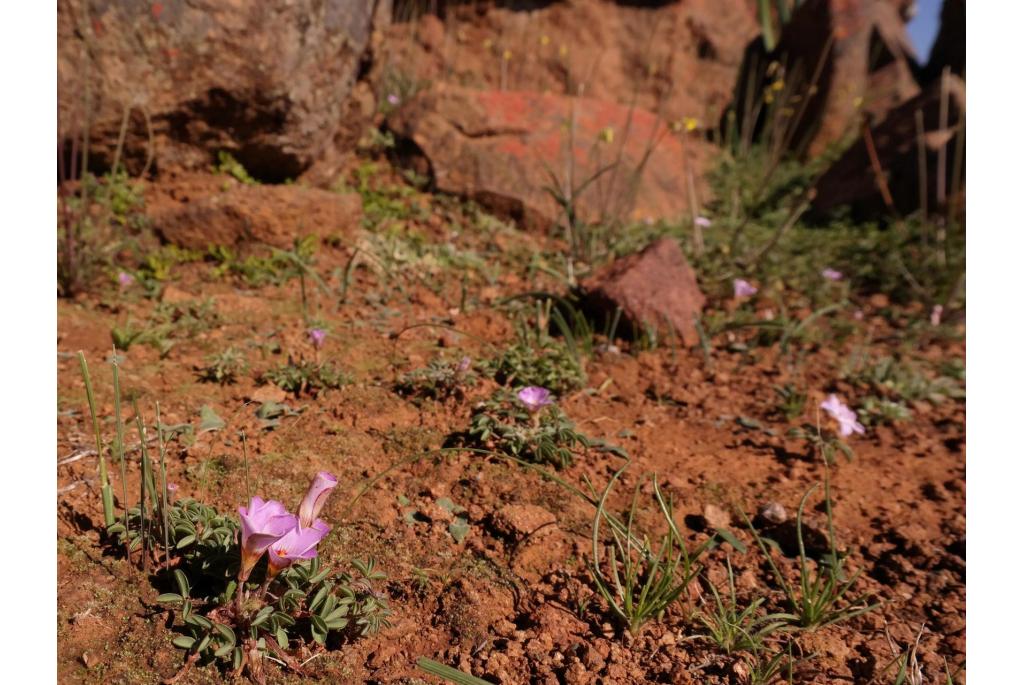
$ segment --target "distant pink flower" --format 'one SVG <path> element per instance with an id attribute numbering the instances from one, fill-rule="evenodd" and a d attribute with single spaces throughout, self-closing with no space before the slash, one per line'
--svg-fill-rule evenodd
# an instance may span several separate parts
<path id="1" fill-rule="evenodd" d="M 855 432 L 862 435 L 865 431 L 864 426 L 858 422 L 856 413 L 853 411 L 834 394 L 832 394 L 819 406 L 824 410 L 834 419 L 839 423 L 839 433 L 841 437 L 846 437 Z"/>
<path id="2" fill-rule="evenodd" d="M 711 220 L 704 216 L 697 216 L 694 220 L 694 225 L 703 229 L 709 228 L 712 224 Z"/>
<path id="3" fill-rule="evenodd" d="M 544 388 L 536 386 L 529 386 L 518 391 L 517 397 L 526 407 L 531 413 L 535 413 L 545 406 L 552 404 L 551 392 Z"/>
<path id="4" fill-rule="evenodd" d="M 734 279 L 733 283 L 734 287 L 734 296 L 737 298 L 749 297 L 755 295 L 759 289 L 744 279 Z"/>
<path id="5" fill-rule="evenodd" d="M 131 285 L 135 282 L 134 276 L 124 271 L 118 273 L 117 279 L 119 284 L 123 289 Z"/>
<path id="6" fill-rule="evenodd" d="M 248 506 L 238 508 L 242 526 L 241 539 L 241 564 L 239 572 L 240 582 L 246 581 L 259 559 L 270 545 L 282 537 L 298 524 L 298 518 L 287 511 L 283 504 L 277 501 L 265 501 L 258 497 L 252 497 Z"/>
<path id="7" fill-rule="evenodd" d="M 332 528 L 322 520 L 318 519 L 309 527 L 297 525 L 271 544 L 268 548 L 269 577 L 273 577 L 296 561 L 312 559 L 317 556 L 316 547 Z"/>
<path id="8" fill-rule="evenodd" d="M 833 281 L 839 281 L 843 279 L 843 275 L 840 271 L 830 268 L 826 268 L 821 272 L 822 277 L 828 280 Z"/>
<path id="9" fill-rule="evenodd" d="M 391 93 L 386 98 L 388 103 L 392 106 L 396 106 L 400 103 L 400 99 L 397 94 Z"/>
<path id="10" fill-rule="evenodd" d="M 316 349 L 321 349 L 324 345 L 327 333 L 324 329 L 318 328 L 313 328 L 308 331 L 308 336 L 310 341 Z"/>
<path id="11" fill-rule="evenodd" d="M 858 321 L 862 321 L 864 317 L 864 312 L 860 309 L 856 309 L 853 313 L 853 318 Z"/>
<path id="12" fill-rule="evenodd" d="M 302 526 L 307 527 L 311 526 L 319 514 L 332 490 L 337 486 L 337 478 L 329 472 L 320 471 L 313 479 L 304 498 L 299 507 L 299 521 Z"/>
<path id="13" fill-rule="evenodd" d="M 166 487 L 167 491 L 168 501 L 172 502 L 179 488 L 179 486 L 173 483 L 168 483 Z"/>
<path id="14" fill-rule="evenodd" d="M 937 303 L 932 309 L 930 316 L 930 322 L 933 327 L 939 326 L 941 322 L 943 313 L 943 306 Z"/>
<path id="15" fill-rule="evenodd" d="M 472 364 L 470 356 L 464 356 L 460 361 L 457 366 L 457 373 L 462 374 L 468 372 Z"/>

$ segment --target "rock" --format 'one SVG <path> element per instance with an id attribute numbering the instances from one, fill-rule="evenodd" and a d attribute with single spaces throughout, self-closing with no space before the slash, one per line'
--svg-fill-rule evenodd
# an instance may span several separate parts
<path id="1" fill-rule="evenodd" d="M 676 219 L 689 214 L 688 173 L 694 175 L 695 195 L 700 195 L 702 170 L 715 151 L 712 145 L 692 135 L 671 132 L 665 123 L 649 111 L 600 100 L 531 92 L 479 91 L 444 83 L 416 95 L 388 117 L 387 126 L 399 140 L 398 156 L 401 162 L 422 174 L 431 176 L 436 189 L 474 199 L 491 211 L 520 222 L 524 227 L 547 229 L 563 220 L 564 213 L 549 188 L 566 195 L 568 177 L 579 190 L 584 181 L 605 170 L 579 193 L 575 206 L 578 217 L 585 222 L 620 219 Z"/>
<path id="2" fill-rule="evenodd" d="M 557 520 L 554 514 L 539 506 L 526 504 L 510 504 L 503 507 L 492 515 L 490 523 L 491 529 L 500 535 L 513 540 L 519 541 L 531 536 L 535 537 L 547 532 L 554 532 Z"/>
<path id="3" fill-rule="evenodd" d="M 231 246 L 239 243 L 255 241 L 281 248 L 291 248 L 296 238 L 312 235 L 324 237 L 334 234 L 347 234 L 358 227 L 362 211 L 360 197 L 352 192 L 343 194 L 291 185 L 267 186 L 238 185 L 223 192 L 217 192 L 190 199 L 187 203 L 174 205 L 151 216 L 155 228 L 165 240 L 185 248 L 204 249 L 211 245 Z"/>
<path id="4" fill-rule="evenodd" d="M 857 129 L 860 118 L 865 113 L 874 121 L 880 120 L 889 110 L 920 92 L 913 74 L 914 52 L 909 40 L 900 11 L 900 4 L 883 0 L 807 0 L 797 6 L 781 33 L 778 45 L 768 54 L 760 36 L 750 43 L 737 81 L 734 103 L 741 130 L 743 117 L 749 111 L 757 110 L 758 126 L 765 125 L 763 101 L 770 98 L 785 123 L 787 147 L 793 152 L 815 156 Z M 751 82 L 756 85 L 752 101 L 748 94 Z M 796 118 L 791 124 L 786 111 Z M 774 82 L 779 84 L 779 90 L 771 89 Z"/>
<path id="5" fill-rule="evenodd" d="M 783 505 L 777 502 L 772 501 L 761 506 L 758 511 L 758 519 L 763 522 L 770 525 L 778 525 L 784 523 L 788 518 L 788 513 Z"/>
<path id="6" fill-rule="evenodd" d="M 730 101 L 732 87 L 747 43 L 760 33 L 756 13 L 748 0 L 688 0 L 684 2 L 608 2 L 600 0 L 565 0 L 528 3 L 528 11 L 511 3 L 445 3 L 443 24 L 430 11 L 411 21 L 397 21 L 382 30 L 382 41 L 373 51 L 383 57 L 375 60 L 370 76 L 382 92 L 396 71 L 418 82 L 446 81 L 487 90 L 532 90 L 562 94 L 579 94 L 663 113 L 671 120 L 692 116 L 704 125 L 717 121 Z"/>
<path id="7" fill-rule="evenodd" d="M 222 149 L 231 153 L 255 178 L 277 182 L 297 176 L 310 165 L 334 133 L 370 37 L 375 3 L 362 0 L 265 0 L 260 2 L 167 0 L 158 3 L 71 1 L 58 4 L 58 77 L 60 130 L 65 139 L 80 132 L 86 117 L 85 84 L 89 83 L 92 106 L 89 118 L 92 161 L 102 168 L 111 165 L 125 107 L 131 107 L 123 160 L 134 174 L 144 166 L 148 147 L 147 123 L 152 129 L 155 165 L 192 168 L 208 166 Z"/>
<path id="8" fill-rule="evenodd" d="M 711 530 L 728 528 L 731 522 L 731 518 L 728 512 L 721 508 L 713 504 L 709 504 L 704 507 L 703 514 L 703 522 L 706 529 Z"/>
<path id="9" fill-rule="evenodd" d="M 264 403 L 272 402 L 277 403 L 283 403 L 288 397 L 288 393 L 276 386 L 272 385 L 266 385 L 258 388 L 253 391 L 250 398 L 253 402 Z"/>
<path id="10" fill-rule="evenodd" d="M 919 95 L 907 101 L 889 113 L 882 122 L 870 129 L 870 138 L 887 182 L 887 188 L 897 212 L 905 215 L 921 209 L 922 199 L 919 178 L 919 159 L 917 113 L 921 112 L 927 178 L 925 187 L 929 212 L 944 211 L 955 187 L 963 188 L 965 166 L 962 158 L 957 169 L 957 124 L 964 115 L 966 103 L 965 85 L 957 76 L 949 76 L 947 83 L 947 118 L 944 127 L 940 121 L 943 90 L 942 79 L 933 82 Z M 815 214 L 823 215 L 848 205 L 856 218 L 868 218 L 888 214 L 887 202 L 879 189 L 867 144 L 862 136 L 819 179 L 811 209 Z M 943 169 L 939 169 L 941 149 L 945 147 Z M 940 198 L 940 173 L 946 177 Z M 959 171 L 960 179 L 954 182 L 954 173 Z"/>
<path id="11" fill-rule="evenodd" d="M 597 273 L 587 278 L 581 285 L 586 310 L 598 320 L 613 316 L 617 307 L 622 313 L 618 328 L 619 335 L 644 330 L 649 324 L 664 332 L 670 330 L 680 337 L 687 346 L 697 345 L 699 338 L 694 320 L 701 312 L 706 300 L 698 285 L 693 271 L 687 262 L 677 242 L 669 238 L 662 238 L 652 243 L 639 253 L 620 258 Z"/>

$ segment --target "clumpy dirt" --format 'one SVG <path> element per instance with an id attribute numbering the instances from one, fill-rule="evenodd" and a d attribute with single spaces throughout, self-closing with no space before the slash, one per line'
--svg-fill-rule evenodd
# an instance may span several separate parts
<path id="1" fill-rule="evenodd" d="M 747 683 L 749 670 L 741 655 L 727 655 L 699 636 L 704 630 L 692 616 L 725 581 L 726 558 L 732 565 L 741 602 L 764 596 L 771 611 L 786 610 L 775 579 L 738 512 L 753 516 L 763 504 L 778 502 L 791 520 L 805 491 L 825 478 L 821 460 L 787 429 L 817 420 L 815 408 L 831 391 L 850 399 L 858 391 L 836 373 L 855 345 L 879 358 L 911 345 L 916 356 L 934 361 L 964 359 L 962 334 L 906 337 L 900 321 L 923 315 L 865 299 L 847 342 L 802 348 L 798 366 L 773 347 L 741 347 L 745 334 L 717 341 L 710 352 L 664 345 L 649 350 L 621 341 L 588 359 L 586 387 L 559 400 L 581 433 L 624 447 L 632 461 L 609 501 L 621 513 L 639 485 L 645 524 L 656 525 L 651 474 L 674 500 L 677 522 L 692 547 L 706 539 L 704 515 L 726 525 L 747 551 L 721 543 L 704 558 L 705 571 L 685 599 L 635 635 L 623 632 L 596 592 L 589 570 L 594 507 L 553 482 L 502 459 L 457 451 L 437 452 L 451 434 L 466 430 L 473 405 L 495 389 L 492 380 L 468 391 L 466 399 L 441 402 L 403 398 L 392 389 L 397 376 L 436 357 L 484 359 L 511 341 L 514 331 L 503 297 L 530 291 L 558 289 L 557 281 L 509 257 L 558 247 L 543 236 L 464 234 L 458 239 L 505 265 L 494 278 L 467 282 L 453 268 L 395 281 L 369 268 L 356 268 L 344 302 L 335 294 L 354 251 L 344 242 L 322 244 L 316 266 L 334 295 L 311 288 L 312 304 L 329 331 L 325 347 L 316 352 L 307 340 L 297 280 L 257 288 L 213 273 L 209 262 L 177 264 L 160 297 L 165 301 L 212 300 L 216 324 L 178 339 L 163 359 L 156 348 L 139 343 L 122 352 L 123 386 L 151 424 L 156 401 L 166 424 L 197 423 L 201 406 L 210 406 L 227 425 L 171 444 L 167 469 L 179 492 L 230 512 L 244 503 L 246 466 L 239 434 L 244 431 L 252 492 L 297 504 L 314 471 L 331 470 L 341 481 L 322 515 L 335 527 L 320 553 L 333 566 L 372 556 L 389 577 L 385 587 L 393 615 L 383 632 L 316 653 L 304 679 L 268 664 L 269 682 L 438 682 L 415 668 L 423 655 L 496 683 Z M 948 399 L 914 404 L 912 418 L 850 438 L 854 459 L 840 459 L 830 470 L 836 533 L 850 569 L 863 569 L 853 589 L 882 604 L 875 612 L 795 637 L 793 683 L 892 682 L 890 635 L 902 651 L 925 626 L 917 653 L 929 682 L 938 682 L 965 659 L 965 404 Z M 111 327 L 146 320 L 157 305 L 136 286 L 104 285 L 58 304 L 58 604 L 59 670 L 62 683 L 155 683 L 178 672 L 183 655 L 170 645 L 172 615 L 154 600 L 162 590 L 103 541 L 97 465 L 76 352 L 82 350 L 90 362 L 105 436 L 112 437 L 113 397 L 110 382 Z M 291 357 L 331 361 L 352 375 L 352 383 L 317 395 L 289 396 L 257 381 L 259 374 Z M 589 449 L 558 475 L 572 485 L 602 488 L 625 461 L 614 453 Z M 249 368 L 232 384 L 201 383 L 196 370 L 228 346 L 242 351 Z M 775 388 L 790 381 L 810 390 L 804 415 L 788 422 L 778 414 Z M 302 410 L 267 430 L 253 412 L 268 397 Z M 464 509 L 469 531 L 458 543 L 448 529 L 454 515 L 437 501 L 445 497 Z M 809 545 L 825 528 L 820 488 L 808 505 Z M 182 682 L 222 683 L 225 673 L 212 666 L 194 669 Z M 419 226 L 429 240 L 445 240 L 447 227 L 435 215 Z M 797 576 L 794 558 L 771 552 L 791 583 Z M 138 485 L 137 455 L 130 455 L 129 490 Z M 403 460 L 358 499 L 366 481 Z M 138 442 L 130 422 L 127 444 Z"/>

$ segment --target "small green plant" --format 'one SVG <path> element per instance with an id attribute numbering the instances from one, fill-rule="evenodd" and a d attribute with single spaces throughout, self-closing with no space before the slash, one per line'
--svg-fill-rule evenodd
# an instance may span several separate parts
<path id="1" fill-rule="evenodd" d="M 966 396 L 962 380 L 953 375 L 935 375 L 927 371 L 922 364 L 891 356 L 886 356 L 878 359 L 856 359 L 849 363 L 841 375 L 846 380 L 873 393 L 880 398 L 907 402 L 926 400 L 934 404 L 939 404 L 948 398 L 961 399 Z"/>
<path id="2" fill-rule="evenodd" d="M 832 512 L 830 483 L 826 464 L 825 489 L 825 503 L 828 526 L 829 552 L 815 563 L 808 558 L 803 540 L 803 518 L 807 500 L 818 486 L 813 486 L 802 497 L 797 513 L 796 524 L 800 580 L 798 587 L 788 582 L 769 552 L 766 543 L 747 518 L 747 523 L 788 601 L 790 612 L 779 616 L 788 622 L 805 629 L 813 629 L 846 621 L 878 608 L 881 604 L 870 604 L 866 593 L 851 598 L 851 591 L 860 575 L 861 569 L 848 578 L 845 571 L 845 555 L 837 550 Z"/>
<path id="3" fill-rule="evenodd" d="M 505 390 L 499 390 L 491 397 L 474 408 L 467 436 L 470 442 L 482 448 L 497 450 L 526 461 L 553 465 L 561 469 L 568 466 L 574 461 L 574 451 L 588 448 L 594 443 L 586 436 L 576 431 L 574 424 L 557 405 L 552 403 L 533 412 L 514 394 Z"/>
<path id="4" fill-rule="evenodd" d="M 586 382 L 585 364 L 593 344 L 593 334 L 586 322 L 578 312 L 565 316 L 561 307 L 554 308 L 552 298 L 536 302 L 535 321 L 532 326 L 522 314 L 516 320 L 516 340 L 499 356 L 484 363 L 484 368 L 493 375 L 496 381 L 504 385 L 544 387 L 558 394 L 563 395 L 582 388 Z M 551 324 L 555 325 L 563 335 L 560 339 L 552 336 L 548 331 Z"/>
<path id="5" fill-rule="evenodd" d="M 776 386 L 774 390 L 779 399 L 776 409 L 787 421 L 791 421 L 801 416 L 804 412 L 807 400 L 807 393 L 798 389 L 793 385 L 788 383 L 783 386 Z"/>
<path id="6" fill-rule="evenodd" d="M 908 420 L 913 414 L 903 402 L 870 396 L 863 399 L 858 410 L 858 416 L 865 425 L 891 424 Z"/>
<path id="7" fill-rule="evenodd" d="M 204 257 L 200 251 L 183 249 L 175 245 L 165 245 L 153 250 L 147 251 L 135 273 L 147 295 L 151 297 L 157 296 L 160 291 L 160 284 L 171 279 L 174 266 L 199 261 Z"/>
<path id="8" fill-rule="evenodd" d="M 885 636 L 894 658 L 882 671 L 883 676 L 895 668 L 894 685 L 925 685 L 924 674 L 917 657 L 918 650 L 925 627 L 923 623 L 913 643 L 905 650 L 901 651 L 888 631 L 888 625 L 885 626 Z M 951 681 L 947 674 L 947 679 Z"/>
<path id="9" fill-rule="evenodd" d="M 230 176 L 245 185 L 258 185 L 258 181 L 251 176 L 242 164 L 233 157 L 229 152 L 223 150 L 218 152 L 218 162 L 214 169 L 214 173 L 226 175 Z"/>
<path id="10" fill-rule="evenodd" d="M 429 674 L 440 678 L 456 685 L 490 685 L 489 681 L 482 680 L 464 672 L 425 657 L 420 657 L 417 661 L 417 667 L 421 670 Z"/>
<path id="11" fill-rule="evenodd" d="M 821 454 L 828 465 L 836 464 L 836 455 L 840 453 L 849 461 L 853 460 L 855 455 L 851 447 L 837 434 L 828 429 L 823 430 L 818 426 L 806 424 L 789 430 L 786 435 L 793 439 L 804 440 L 807 445 L 808 455 Z"/>
<path id="12" fill-rule="evenodd" d="M 615 484 L 626 467 L 622 467 L 610 480 L 597 504 L 593 523 L 591 573 L 598 591 L 622 624 L 635 636 L 648 621 L 661 618 L 667 609 L 681 597 L 700 570 L 698 560 L 716 539 L 710 538 L 690 552 L 676 525 L 671 500 L 666 501 L 661 492 L 656 478 L 652 478 L 655 498 L 668 528 L 667 532 L 659 536 L 656 546 L 652 547 L 649 537 L 645 534 L 638 538 L 634 531 L 640 487 L 636 488 L 624 525 L 607 511 L 607 500 Z M 600 550 L 601 524 L 606 522 L 612 535 L 612 543 L 606 546 L 606 553 L 603 557 Z M 602 557 L 607 570 L 602 572 Z"/>
<path id="13" fill-rule="evenodd" d="M 788 643 L 786 651 L 769 652 L 764 650 L 759 650 L 743 657 L 749 673 L 748 678 L 749 685 L 769 685 L 778 681 L 786 673 L 791 684 L 792 682 L 794 660 L 792 656 L 792 643 Z"/>
<path id="14" fill-rule="evenodd" d="M 786 626 L 785 616 L 781 614 L 762 614 L 758 611 L 766 599 L 758 598 L 742 609 L 738 604 L 731 560 L 726 558 L 728 594 L 724 598 L 713 584 L 708 584 L 714 600 L 711 609 L 702 611 L 697 618 L 709 632 L 704 636 L 728 654 L 741 650 L 757 653 L 762 649 L 765 639 Z"/>
<path id="15" fill-rule="evenodd" d="M 472 360 L 468 357 L 464 357 L 457 362 L 440 358 L 432 360 L 425 368 L 415 369 L 404 374 L 396 383 L 395 390 L 403 396 L 443 401 L 453 399 L 462 402 L 465 398 L 465 389 L 474 387 L 478 382 L 478 377 L 472 369 Z"/>
<path id="16" fill-rule="evenodd" d="M 337 389 L 352 382 L 351 376 L 330 362 L 324 362 L 320 363 L 307 360 L 296 361 L 289 357 L 288 362 L 278 367 L 264 372 L 263 380 L 274 384 L 286 391 L 298 396 L 304 393 L 315 396 L 329 389 Z"/>
<path id="17" fill-rule="evenodd" d="M 141 328 L 129 319 L 124 325 L 114 327 L 111 331 L 111 337 L 117 349 L 127 350 L 135 343 L 149 344 L 160 352 L 161 357 L 165 357 L 178 341 L 191 338 L 218 325 L 221 319 L 211 299 L 171 303 L 163 302 L 158 304 Z"/>
<path id="18" fill-rule="evenodd" d="M 229 347 L 225 350 L 207 358 L 207 365 L 198 369 L 198 376 L 200 381 L 225 385 L 235 383 L 238 376 L 246 372 L 247 366 L 245 358 L 241 352 L 233 347 Z"/>

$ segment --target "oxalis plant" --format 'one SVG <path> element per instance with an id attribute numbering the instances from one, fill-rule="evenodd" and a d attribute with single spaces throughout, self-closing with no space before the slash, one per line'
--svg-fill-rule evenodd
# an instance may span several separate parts
<path id="1" fill-rule="evenodd" d="M 280 502 L 253 496 L 246 507 L 238 508 L 238 520 L 192 500 L 183 500 L 174 530 L 178 539 L 174 546 L 182 550 L 180 566 L 172 571 L 178 591 L 161 594 L 157 600 L 179 610 L 181 634 L 172 643 L 189 653 L 183 671 L 196 662 L 222 661 L 230 664 L 235 676 L 245 671 L 257 682 L 264 682 L 263 659 L 271 659 L 294 671 L 302 673 L 302 664 L 289 652 L 310 640 L 323 647 L 334 634 L 340 639 L 372 634 L 388 624 L 389 612 L 385 597 L 374 590 L 372 583 L 385 578 L 372 561 L 352 561 L 356 574 L 337 572 L 321 565 L 316 548 L 332 528 L 317 516 L 338 480 L 326 471 L 316 474 L 295 515 Z"/>
<path id="2" fill-rule="evenodd" d="M 503 389 L 475 408 L 467 435 L 471 441 L 483 447 L 496 449 L 516 458 L 537 463 L 547 463 L 559 468 L 568 467 L 574 460 L 574 450 L 588 448 L 596 443 L 575 430 L 575 426 L 555 403 L 549 390 L 536 386 L 528 386 L 513 394 Z"/>
<path id="3" fill-rule="evenodd" d="M 146 425 L 134 402 L 141 478 L 137 505 L 130 508 L 126 474 L 127 455 L 117 358 L 113 364 L 116 436 L 109 449 L 120 469 L 122 512 L 116 512 L 88 368 L 84 356 L 80 355 L 100 463 L 101 490 L 107 539 L 145 570 L 156 566 L 155 582 L 172 587 L 156 600 L 176 610 L 174 645 L 188 653 L 181 670 L 166 682 L 177 682 L 194 664 L 219 662 L 231 668 L 235 676 L 247 673 L 255 682 L 265 682 L 265 658 L 302 673 L 296 650 L 323 649 L 327 643 L 372 634 L 388 624 L 389 608 L 385 597 L 374 589 L 374 583 L 385 578 L 373 561 L 352 560 L 353 574 L 322 566 L 316 549 L 332 528 L 318 516 L 338 480 L 328 472 L 318 472 L 294 515 L 280 502 L 252 496 L 237 516 L 222 514 L 209 505 L 190 498 L 175 499 L 177 487 L 167 482 L 165 438 L 173 429 L 161 423 L 159 403 L 155 409 L 159 464 L 150 459 Z"/>

